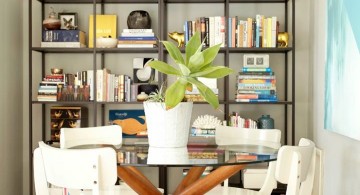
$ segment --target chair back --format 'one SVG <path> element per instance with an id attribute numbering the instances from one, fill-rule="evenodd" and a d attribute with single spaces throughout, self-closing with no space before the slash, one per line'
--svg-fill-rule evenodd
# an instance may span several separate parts
<path id="1" fill-rule="evenodd" d="M 114 149 L 106 147 L 102 148 L 86 149 L 64 149 L 54 148 L 45 144 L 44 142 L 39 142 L 39 148 L 36 149 L 34 153 L 34 177 L 36 194 L 47 195 L 49 194 L 48 183 L 62 188 L 79 189 L 91 189 L 94 194 L 99 194 L 99 189 L 111 189 L 115 184 L 117 180 L 117 168 L 116 153 Z"/>
<path id="2" fill-rule="evenodd" d="M 281 131 L 277 129 L 253 129 L 236 127 L 222 126 L 217 126 L 215 133 L 215 140 L 217 145 L 240 145 L 240 144 L 264 146 L 276 149 L 280 148 L 281 144 Z M 260 194 L 270 194 L 274 187 L 276 189 L 276 180 L 274 175 L 275 173 L 276 161 L 271 161 L 268 166 L 264 166 L 267 170 L 267 172 L 264 183 L 260 190 Z M 223 186 L 227 187 L 228 183 L 229 182 L 225 181 Z"/>
<path id="3" fill-rule="evenodd" d="M 279 149 L 277 162 L 276 167 L 275 177 L 279 182 L 287 184 L 287 193 L 285 194 L 292 195 L 299 195 L 300 184 L 307 179 L 310 165 L 311 165 L 314 158 L 313 154 L 315 149 L 315 145 L 310 139 L 302 138 L 299 142 L 299 146 L 283 146 Z"/>
<path id="4" fill-rule="evenodd" d="M 106 144 L 111 145 L 118 146 L 122 144 L 122 128 L 118 125 L 110 125 L 108 126 L 93 127 L 79 128 L 61 128 L 60 137 L 60 148 L 64 149 L 65 148 L 69 148 L 81 145 L 98 144 Z"/>
<path id="5" fill-rule="evenodd" d="M 259 145 L 277 149 L 281 146 L 280 140 L 281 138 L 281 131 L 277 129 L 253 129 L 236 127 L 222 126 L 217 126 L 215 133 L 215 140 L 217 145 L 237 145 L 242 144 Z"/>

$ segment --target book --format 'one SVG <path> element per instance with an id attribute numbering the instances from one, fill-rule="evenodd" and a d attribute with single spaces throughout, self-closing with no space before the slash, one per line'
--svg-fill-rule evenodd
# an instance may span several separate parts
<path id="1" fill-rule="evenodd" d="M 42 33 L 42 41 L 45 42 L 79 42 L 83 44 L 85 44 L 85 32 L 84 32 L 80 30 L 43 30 Z"/>
<path id="2" fill-rule="evenodd" d="M 239 72 L 239 75 L 275 75 L 275 73 L 270 71 L 271 72 L 266 72 L 252 71 L 247 71 L 245 72 Z"/>
<path id="3" fill-rule="evenodd" d="M 147 36 L 145 36 L 120 36 L 117 38 L 121 41 L 122 40 L 155 40 L 156 42 L 157 38 L 153 36 L 145 37 Z"/>
<path id="4" fill-rule="evenodd" d="M 152 48 L 157 47 L 153 44 L 119 44 L 118 43 L 117 48 Z"/>
<path id="5" fill-rule="evenodd" d="M 154 37 L 154 33 L 150 32 L 151 33 L 143 32 L 136 32 L 138 33 L 130 32 L 125 32 L 121 33 L 121 36 L 128 37 Z"/>
<path id="6" fill-rule="evenodd" d="M 157 44 L 157 41 L 155 40 L 120 40 L 119 39 L 118 44 Z"/>
<path id="7" fill-rule="evenodd" d="M 236 102 L 245 102 L 256 103 L 267 102 L 271 103 L 269 102 L 278 102 L 278 100 L 276 99 L 235 99 Z"/>
<path id="8" fill-rule="evenodd" d="M 123 33 L 151 33 L 154 31 L 151 29 L 123 29 Z"/>
<path id="9" fill-rule="evenodd" d="M 52 48 L 50 47 L 59 48 L 85 48 L 86 46 L 86 45 L 79 42 L 41 42 L 41 47 Z"/>
<path id="10" fill-rule="evenodd" d="M 243 67 L 242 70 L 244 72 L 270 72 L 273 70 L 270 68 L 251 68 Z"/>
<path id="11" fill-rule="evenodd" d="M 116 124 L 121 126 L 122 127 L 123 137 L 127 138 L 136 137 L 146 137 L 147 135 L 147 129 L 144 110 L 139 110 L 135 109 L 133 110 L 109 110 L 109 123 L 112 124 Z"/>
<path id="12" fill-rule="evenodd" d="M 238 91 L 237 89 L 237 94 L 269 94 L 274 95 L 276 94 L 276 90 L 243 90 L 239 89 Z"/>
<path id="13" fill-rule="evenodd" d="M 109 37 L 116 38 L 117 36 L 117 16 L 115 15 L 96 15 L 96 34 L 95 38 L 104 37 Z M 94 15 L 90 15 L 89 18 L 89 48 L 93 48 L 94 34 L 93 29 L 94 31 Z"/>
<path id="14" fill-rule="evenodd" d="M 273 100 L 277 100 L 277 96 L 272 94 L 237 94 L 236 97 L 238 99 L 260 99 L 258 100 L 262 99 Z"/>

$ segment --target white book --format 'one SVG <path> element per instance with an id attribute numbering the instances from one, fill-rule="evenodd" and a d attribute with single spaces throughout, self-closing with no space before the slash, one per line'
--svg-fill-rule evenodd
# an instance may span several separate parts
<path id="1" fill-rule="evenodd" d="M 278 17 L 274 16 L 272 18 L 271 34 L 271 47 L 276 47 L 276 43 L 277 41 L 276 37 L 277 23 L 277 18 Z"/>
<path id="2" fill-rule="evenodd" d="M 117 47 L 120 48 L 154 48 L 154 44 L 118 44 Z"/>
<path id="3" fill-rule="evenodd" d="M 151 33 L 154 31 L 151 29 L 123 29 L 123 33 Z"/>
<path id="4" fill-rule="evenodd" d="M 41 42 L 41 47 L 46 47 L 63 48 L 85 48 L 86 46 L 86 45 L 79 42 Z"/>
<path id="5" fill-rule="evenodd" d="M 221 31 L 220 27 L 221 29 L 221 16 L 215 16 L 214 27 L 214 45 L 221 43 L 222 39 L 220 32 Z"/>
<path id="6" fill-rule="evenodd" d="M 98 70 L 97 69 L 96 80 L 96 85 L 97 83 L 96 89 L 97 91 L 96 96 L 96 100 L 99 101 L 104 101 L 103 96 L 103 74 L 104 70 L 100 70 L 102 69 Z"/>
<path id="7" fill-rule="evenodd" d="M 128 37 L 154 37 L 154 33 L 141 33 L 143 32 L 137 33 L 132 33 L 128 32 L 130 33 L 121 33 L 121 36 Z"/>
<path id="8" fill-rule="evenodd" d="M 215 17 L 209 17 L 209 46 L 214 46 L 215 44 Z"/>

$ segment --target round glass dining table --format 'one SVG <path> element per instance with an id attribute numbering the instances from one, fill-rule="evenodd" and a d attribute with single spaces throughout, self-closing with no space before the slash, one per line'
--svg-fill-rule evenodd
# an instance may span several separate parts
<path id="1" fill-rule="evenodd" d="M 276 160 L 278 150 L 264 146 L 252 145 L 199 145 L 189 146 L 182 148 L 157 148 L 146 145 L 124 145 L 117 149 L 118 165 L 118 176 L 139 194 L 162 194 L 136 167 L 157 167 L 161 168 L 172 167 L 190 167 L 190 169 L 182 180 L 173 194 L 204 194 L 219 184 L 250 164 L 262 163 Z M 208 174 L 202 177 L 204 170 L 209 166 L 217 168 Z"/>

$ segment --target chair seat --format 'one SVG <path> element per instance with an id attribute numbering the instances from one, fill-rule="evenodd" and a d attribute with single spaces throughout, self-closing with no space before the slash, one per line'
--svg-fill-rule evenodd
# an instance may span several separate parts
<path id="1" fill-rule="evenodd" d="M 118 185 L 113 188 L 115 189 L 107 190 L 101 190 L 100 193 L 102 195 L 136 195 L 138 194 L 131 189 L 131 188 L 126 185 Z M 66 194 L 75 195 L 92 195 L 92 191 L 90 190 L 86 190 L 82 191 L 77 189 L 67 189 L 66 192 Z M 64 191 L 63 188 L 56 187 L 52 187 L 51 189 L 50 187 L 50 195 L 64 195 Z"/>
<path id="2" fill-rule="evenodd" d="M 258 191 L 245 189 L 242 188 L 230 187 L 217 186 L 210 191 L 211 192 L 206 193 L 206 195 L 260 195 L 262 194 Z"/>

